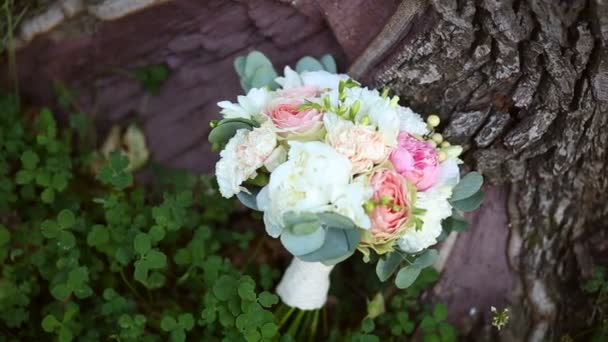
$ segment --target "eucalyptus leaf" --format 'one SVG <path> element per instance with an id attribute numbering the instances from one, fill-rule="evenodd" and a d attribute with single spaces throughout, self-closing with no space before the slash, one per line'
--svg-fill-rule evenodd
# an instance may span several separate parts
<path id="1" fill-rule="evenodd" d="M 337 66 L 335 60 L 332 55 L 327 54 L 323 56 L 322 56 L 320 60 L 323 65 L 325 70 L 330 73 L 337 73 Z"/>
<path id="2" fill-rule="evenodd" d="M 376 265 L 376 273 L 380 281 L 384 282 L 395 272 L 403 260 L 403 258 L 400 254 L 396 252 L 392 252 L 387 254 L 384 258 L 379 259 Z"/>
<path id="3" fill-rule="evenodd" d="M 289 211 L 283 214 L 283 221 L 287 229 L 291 229 L 292 226 L 303 223 L 311 223 L 313 222 L 320 226 L 320 221 L 317 213 L 305 212 L 301 212 Z"/>
<path id="4" fill-rule="evenodd" d="M 261 189 L 256 187 L 250 187 L 252 188 L 248 188 L 248 189 L 250 193 L 249 193 L 242 191 L 236 194 L 237 197 L 242 204 L 246 207 L 256 211 L 260 211 L 257 205 L 256 199 L 257 195 Z"/>
<path id="5" fill-rule="evenodd" d="M 299 256 L 311 253 L 316 251 L 323 246 L 326 239 L 327 231 L 324 229 L 318 229 L 310 234 L 304 235 L 297 235 L 293 233 L 288 229 L 284 229 L 280 237 L 282 243 L 287 250 L 295 256 Z"/>
<path id="6" fill-rule="evenodd" d="M 328 227 L 340 229 L 357 229 L 353 221 L 347 217 L 333 212 L 325 212 L 317 214 L 323 226 Z"/>
<path id="7" fill-rule="evenodd" d="M 327 266 L 332 266 L 337 264 L 351 257 L 355 252 L 356 251 L 352 251 L 349 253 L 345 254 L 342 256 L 334 259 L 330 259 L 321 261 L 321 263 L 322 263 Z"/>
<path id="8" fill-rule="evenodd" d="M 445 232 L 449 234 L 450 232 L 454 231 L 458 232 L 467 230 L 468 228 L 468 222 L 464 219 L 453 215 L 442 221 L 442 227 Z"/>
<path id="9" fill-rule="evenodd" d="M 213 128 L 209 134 L 208 139 L 211 144 L 218 144 L 223 146 L 225 144 L 234 136 L 239 129 L 244 129 L 251 130 L 254 126 L 244 122 L 240 121 L 227 121 L 229 122 L 220 123 L 214 128 Z"/>
<path id="10" fill-rule="evenodd" d="M 272 62 L 262 53 L 258 51 L 251 51 L 245 58 L 244 74 L 246 77 L 250 77 L 254 75 L 257 69 L 263 67 L 273 67 Z"/>
<path id="11" fill-rule="evenodd" d="M 438 256 L 438 254 L 437 250 L 433 249 L 429 249 L 417 257 L 413 263 L 413 267 L 414 266 L 421 269 L 431 266 L 434 263 Z"/>
<path id="12" fill-rule="evenodd" d="M 471 211 L 477 209 L 481 204 L 485 195 L 481 190 L 474 195 L 462 200 L 454 201 L 450 201 L 451 205 L 456 209 L 463 211 Z"/>
<path id="13" fill-rule="evenodd" d="M 303 255 L 299 255 L 298 258 L 304 261 L 311 262 L 320 262 L 334 260 L 342 258 L 347 255 L 351 254 L 356 248 L 361 238 L 361 235 L 358 229 L 348 230 L 328 228 L 324 244 L 317 250 L 311 253 Z"/>
<path id="14" fill-rule="evenodd" d="M 304 223 L 299 223 L 293 226 L 291 230 L 293 234 L 298 235 L 306 235 L 311 234 L 317 230 L 321 228 L 316 222 L 302 222 Z"/>
<path id="15" fill-rule="evenodd" d="M 412 285 L 420 274 L 421 269 L 416 267 L 411 266 L 407 266 L 400 269 L 396 276 L 395 280 L 395 284 L 399 289 L 404 289 Z"/>
<path id="16" fill-rule="evenodd" d="M 234 66 L 235 70 L 241 79 L 242 78 L 246 75 L 245 74 L 246 56 L 240 56 L 234 59 Z"/>
<path id="17" fill-rule="evenodd" d="M 483 176 L 477 172 L 471 172 L 466 174 L 454 188 L 452 191 L 451 201 L 456 201 L 465 199 L 470 197 L 476 194 L 480 189 L 483 184 Z"/>
<path id="18" fill-rule="evenodd" d="M 298 61 L 296 65 L 296 70 L 299 74 L 300 73 L 307 71 L 320 71 L 325 70 L 324 65 L 318 60 L 314 58 L 309 56 L 305 56 Z"/>
<path id="19" fill-rule="evenodd" d="M 266 86 L 272 88 L 270 89 L 275 89 L 277 86 L 273 79 L 278 77 L 277 73 L 272 66 L 265 66 L 257 69 L 253 75 L 249 79 L 248 83 L 249 89 L 254 88 L 261 88 Z"/>

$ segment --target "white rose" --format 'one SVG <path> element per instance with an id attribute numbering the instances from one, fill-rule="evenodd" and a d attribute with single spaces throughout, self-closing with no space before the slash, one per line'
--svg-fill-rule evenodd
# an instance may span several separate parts
<path id="1" fill-rule="evenodd" d="M 236 133 L 229 141 L 226 146 L 220 153 L 220 159 L 216 165 L 216 175 L 220 192 L 224 198 L 229 198 L 245 189 L 241 185 L 246 179 L 257 177 L 257 170 L 262 167 L 277 145 L 277 137 L 272 127 L 272 123 L 265 123 L 261 126 L 250 131 L 245 129 L 240 129 Z"/>
<path id="2" fill-rule="evenodd" d="M 442 192 L 435 188 L 432 188 L 424 192 L 418 192 L 416 197 L 416 207 L 427 211 L 420 217 L 423 222 L 421 229 L 417 230 L 413 227 L 409 228 L 405 235 L 397 241 L 399 247 L 406 253 L 414 253 L 419 252 L 437 243 L 436 238 L 441 234 L 442 230 L 441 221 L 450 216 L 452 212 L 452 208 L 445 193 Z"/>
<path id="3" fill-rule="evenodd" d="M 283 214 L 288 211 L 304 211 L 311 212 L 334 211 L 343 214 L 365 225 L 365 221 L 360 219 L 364 200 L 359 200 L 365 197 L 364 191 L 356 185 L 349 185 L 351 178 L 351 162 L 328 145 L 321 142 L 305 142 L 289 141 L 290 148 L 287 161 L 276 168 L 270 177 L 269 184 L 258 194 L 257 205 L 264 213 L 264 221 L 268 234 L 274 237 L 278 237 L 283 229 Z M 360 212 L 357 206 L 361 207 Z"/>
<path id="4" fill-rule="evenodd" d="M 224 118 L 235 118 L 254 119 L 259 116 L 272 97 L 270 92 L 264 88 L 253 88 L 245 95 L 241 95 L 237 97 L 238 103 L 233 103 L 229 101 L 221 101 L 216 104 L 223 109 L 220 112 Z"/>

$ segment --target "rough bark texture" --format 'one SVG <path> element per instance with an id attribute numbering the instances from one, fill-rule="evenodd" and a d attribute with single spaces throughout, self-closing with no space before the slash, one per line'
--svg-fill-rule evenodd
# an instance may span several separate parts
<path id="1" fill-rule="evenodd" d="M 369 69 L 366 78 L 376 85 L 387 85 L 420 113 L 438 113 L 446 123 L 445 136 L 468 146 L 467 161 L 495 182 L 506 183 L 511 187 L 509 206 L 510 232 L 508 251 L 511 267 L 519 274 L 520 284 L 513 316 L 515 320 L 505 337 L 514 340 L 554 340 L 585 324 L 585 302 L 580 301 L 578 279 L 590 270 L 591 255 L 605 250 L 605 245 L 592 243 L 603 237 L 608 208 L 606 165 L 608 94 L 608 5 L 605 1 L 504 0 L 462 1 L 434 0 L 414 21 L 406 32 L 400 32 L 402 38 L 378 64 Z"/>
<path id="2" fill-rule="evenodd" d="M 232 65 L 233 58 L 255 48 L 261 50 L 280 66 L 291 63 L 304 55 L 334 54 L 342 67 L 355 60 L 352 72 L 374 86 L 387 85 L 419 113 L 439 113 L 446 137 L 467 147 L 466 163 L 481 170 L 492 182 L 503 184 L 488 188 L 488 200 L 474 217 L 471 232 L 459 236 L 435 295 L 450 303 L 452 320 L 459 323 L 472 307 L 487 313 L 490 305 L 512 305 L 512 321 L 501 335 L 505 340 L 555 340 L 585 324 L 587 303 L 580 301 L 578 281 L 608 249 L 605 243 L 608 179 L 606 172 L 608 89 L 608 2 L 600 0 L 403 0 L 391 0 L 211 1 L 175 0 L 111 22 L 96 22 L 91 28 L 86 18 L 73 19 L 69 26 L 37 39 L 19 51 L 20 78 L 24 93 L 33 101 L 46 105 L 54 102 L 51 84 L 56 79 L 81 90 L 81 107 L 94 115 L 100 127 L 132 119 L 135 111 L 142 121 L 155 160 L 174 167 L 208 172 L 217 156 L 207 146 L 208 121 L 217 115 L 216 101 L 241 92 Z M 156 63 L 168 63 L 172 74 L 157 97 L 147 96 L 136 82 L 112 71 L 116 68 L 127 68 Z"/>

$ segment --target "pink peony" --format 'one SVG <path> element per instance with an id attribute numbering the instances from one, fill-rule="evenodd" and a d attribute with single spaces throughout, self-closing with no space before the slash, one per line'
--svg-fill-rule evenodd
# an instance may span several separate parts
<path id="1" fill-rule="evenodd" d="M 390 159 L 396 171 L 402 175 L 409 181 L 414 184 L 419 191 L 423 191 L 433 186 L 437 181 L 440 171 L 438 154 L 436 150 L 430 143 L 420 140 L 405 132 L 401 132 L 398 137 L 398 145 L 395 150 L 391 153 Z"/>
<path id="2" fill-rule="evenodd" d="M 393 170 L 382 169 L 373 173 L 370 180 L 371 186 L 374 191 L 372 199 L 376 204 L 370 215 L 371 223 L 371 233 L 378 242 L 385 242 L 393 238 L 402 231 L 405 223 L 410 216 L 410 202 L 405 178 Z"/>
<path id="3" fill-rule="evenodd" d="M 266 115 L 271 119 L 275 126 L 281 130 L 291 133 L 302 134 L 315 132 L 322 127 L 322 113 L 315 109 L 311 109 L 297 110 L 299 106 L 305 103 L 305 99 L 318 95 L 318 90 L 313 87 L 301 87 L 288 89 L 277 91 L 278 98 L 266 109 Z"/>

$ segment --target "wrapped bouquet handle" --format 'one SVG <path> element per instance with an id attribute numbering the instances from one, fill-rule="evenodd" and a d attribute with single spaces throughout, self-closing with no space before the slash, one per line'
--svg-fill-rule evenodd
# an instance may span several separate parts
<path id="1" fill-rule="evenodd" d="M 409 108 L 399 105 L 399 96 L 389 96 L 389 89 L 379 91 L 365 87 L 347 75 L 336 73 L 336 64 L 331 56 L 301 58 L 294 69 L 286 66 L 280 78 L 269 59 L 256 51 L 235 59 L 235 67 L 246 94 L 238 97 L 236 102 L 220 101 L 222 120 L 212 122 L 208 141 L 221 153 L 215 170 L 220 193 L 227 198 L 235 196 L 247 207 L 262 212 L 266 231 L 271 237 L 280 239 L 282 244 L 294 257 L 277 287 L 277 293 L 286 305 L 302 310 L 316 310 L 326 304 L 332 266 L 349 258 L 357 251 L 362 252 L 364 261 L 377 260 L 376 273 L 382 282 L 394 275 L 396 287 L 406 288 L 414 282 L 423 268 L 431 266 L 437 254 L 431 247 L 452 230 L 461 230 L 467 225 L 461 213 L 476 209 L 483 199 L 482 176 L 474 171 L 460 178 L 461 146 L 449 144 L 437 130 L 441 119 L 435 114 L 424 119 Z"/>
<path id="2" fill-rule="evenodd" d="M 326 302 L 330 285 L 330 274 L 334 266 L 327 266 L 319 262 L 306 262 L 294 257 L 288 267 L 285 271 L 282 278 L 277 287 L 276 292 L 283 302 L 289 306 L 302 310 L 314 310 L 322 308 Z"/>

